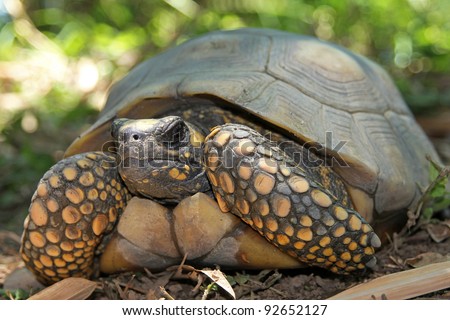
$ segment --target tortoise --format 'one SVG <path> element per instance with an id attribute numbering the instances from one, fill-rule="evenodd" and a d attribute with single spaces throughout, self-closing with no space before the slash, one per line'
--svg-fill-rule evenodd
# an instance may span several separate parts
<path id="1" fill-rule="evenodd" d="M 43 283 L 51 283 L 70 276 L 91 277 L 98 268 L 95 262 L 100 255 L 100 270 L 109 273 L 145 267 L 157 270 L 179 262 L 183 257 L 195 264 L 243 268 L 290 268 L 317 266 L 341 274 L 373 268 L 377 262 L 374 253 L 386 235 L 405 224 L 407 209 L 417 204 L 422 189 L 428 182 L 428 156 L 438 161 L 438 156 L 385 71 L 370 60 L 336 45 L 313 38 L 269 29 L 241 29 L 230 31 L 216 31 L 191 40 L 143 62 L 112 87 L 105 106 L 96 122 L 70 145 L 63 159 L 51 168 L 42 178 L 32 199 L 22 238 L 21 254 L 26 265 Z"/>

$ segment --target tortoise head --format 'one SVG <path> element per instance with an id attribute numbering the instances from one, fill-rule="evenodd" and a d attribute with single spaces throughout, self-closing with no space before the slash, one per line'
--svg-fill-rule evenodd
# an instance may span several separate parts
<path id="1" fill-rule="evenodd" d="M 158 119 L 140 119 L 136 120 L 124 119 L 118 119 L 113 122 L 111 132 L 118 145 L 118 155 L 120 160 L 119 173 L 129 189 L 133 193 L 165 203 L 178 202 L 186 197 L 196 193 L 206 191 L 210 189 L 201 161 L 201 147 L 204 137 L 198 128 L 175 116 L 171 116 Z"/>

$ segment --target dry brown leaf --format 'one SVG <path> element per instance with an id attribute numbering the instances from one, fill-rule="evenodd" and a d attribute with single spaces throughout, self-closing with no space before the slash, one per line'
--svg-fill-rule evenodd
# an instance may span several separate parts
<path id="1" fill-rule="evenodd" d="M 219 270 L 212 270 L 204 269 L 202 270 L 197 270 L 201 273 L 205 275 L 220 287 L 223 289 L 233 297 L 233 299 L 237 299 L 234 291 L 231 285 L 228 281 L 225 275 Z"/>
<path id="2" fill-rule="evenodd" d="M 91 281 L 83 278 L 71 277 L 58 282 L 50 286 L 36 294 L 30 297 L 29 300 L 82 300 L 86 299 L 90 296 L 97 286 L 96 282 Z"/>
<path id="3" fill-rule="evenodd" d="M 330 298 L 332 300 L 357 300 L 388 299 L 393 300 L 408 299 L 429 293 L 448 288 L 450 287 L 450 261 L 437 263 L 419 268 L 400 272 L 384 276 L 356 286 L 346 290 Z"/>
<path id="4" fill-rule="evenodd" d="M 450 255 L 445 255 L 445 256 L 439 253 L 435 252 L 427 252 L 417 255 L 416 257 L 405 259 L 405 263 L 415 268 L 417 268 L 425 266 L 430 264 L 448 261 L 450 261 Z"/>
<path id="5" fill-rule="evenodd" d="M 443 223 L 433 224 L 427 224 L 426 229 L 431 238 L 437 243 L 439 243 L 445 240 L 450 237 L 450 223 L 448 222 L 441 222 Z"/>

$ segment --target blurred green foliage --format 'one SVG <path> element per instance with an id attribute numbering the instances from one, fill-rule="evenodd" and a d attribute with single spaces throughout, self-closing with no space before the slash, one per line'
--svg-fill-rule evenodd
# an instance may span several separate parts
<path id="1" fill-rule="evenodd" d="M 338 43 L 373 59 L 385 67 L 394 78 L 414 112 L 429 112 L 450 105 L 450 0 L 380 0 L 376 1 L 356 0 L 168 0 L 161 1 L 151 0 L 0 0 L 0 164 L 2 175 L 0 182 L 0 224 L 15 215 L 21 220 L 38 179 L 48 167 L 62 156 L 63 151 L 73 138 L 93 122 L 111 83 L 121 77 L 136 63 L 182 41 L 211 30 L 250 27 L 273 28 L 310 35 Z"/>

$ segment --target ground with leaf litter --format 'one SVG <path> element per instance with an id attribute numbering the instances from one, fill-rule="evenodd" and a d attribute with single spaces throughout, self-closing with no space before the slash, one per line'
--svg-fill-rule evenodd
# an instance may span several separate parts
<path id="1" fill-rule="evenodd" d="M 226 276 L 226 280 L 232 286 L 237 299 L 326 299 L 352 286 L 389 274 L 436 262 L 450 261 L 450 220 L 442 220 L 438 223 L 426 224 L 420 229 L 412 234 L 397 238 L 393 243 L 386 245 L 377 254 L 378 264 L 377 269 L 369 273 L 351 276 L 341 276 L 317 269 L 284 270 L 238 271 L 222 270 Z M 97 281 L 97 287 L 89 299 L 229 299 L 230 295 L 220 286 L 214 285 L 204 272 L 195 269 L 190 266 L 184 265 L 174 267 L 159 273 L 153 273 L 146 271 L 135 273 L 126 273 L 105 277 L 100 277 Z M 9 232 L 0 232 L 0 285 L 3 285 L 4 278 L 11 271 L 23 265 L 18 256 L 19 238 L 16 234 Z M 450 299 L 450 288 L 419 297 L 425 299 Z M 3 291 L 0 299 L 15 298 L 22 298 L 26 297 L 23 292 L 7 292 Z M 435 242 L 437 236 L 439 241 L 444 238 L 440 243 Z"/>
<path id="2" fill-rule="evenodd" d="M 426 231 L 420 231 L 415 234 L 401 239 L 397 251 L 392 244 L 385 247 L 377 253 L 378 267 L 375 271 L 357 276 L 341 276 L 315 269 L 293 270 L 267 270 L 256 272 L 232 272 L 224 270 L 228 280 L 232 285 L 237 299 L 326 299 L 354 285 L 388 274 L 417 267 L 426 264 L 450 260 L 450 239 L 440 243 L 434 242 Z M 161 298 L 172 299 L 224 299 L 230 296 L 219 286 L 208 287 L 210 281 L 204 276 L 188 267 L 183 267 L 182 273 L 172 270 L 157 274 L 144 273 L 138 274 L 123 274 L 119 276 L 101 279 L 102 289 L 95 294 L 95 298 L 132 299 Z M 430 294 L 421 298 L 444 299 L 450 299 L 450 289 Z M 208 295 L 204 296 L 206 290 Z"/>

